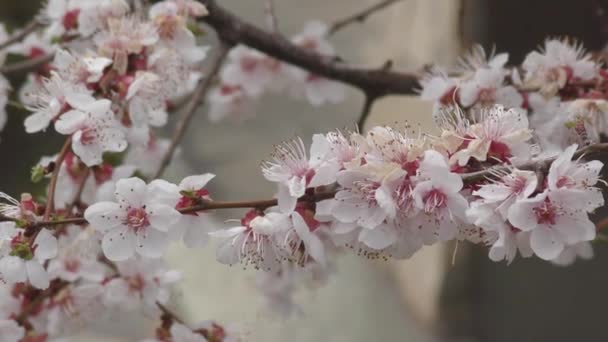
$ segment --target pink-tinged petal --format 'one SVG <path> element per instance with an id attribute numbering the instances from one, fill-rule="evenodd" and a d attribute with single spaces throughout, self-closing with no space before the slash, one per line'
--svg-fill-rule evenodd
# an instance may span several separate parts
<path id="1" fill-rule="evenodd" d="M 310 182 L 309 187 L 315 187 L 327 185 L 332 184 L 336 181 L 337 175 L 341 167 L 336 163 L 331 163 L 326 163 L 321 166 L 315 170 L 315 174 Z"/>
<path id="2" fill-rule="evenodd" d="M 59 116 L 59 120 L 55 121 L 55 128 L 57 132 L 68 135 L 73 133 L 80 129 L 85 123 L 87 119 L 87 115 L 83 112 L 79 110 L 71 110 Z"/>
<path id="3" fill-rule="evenodd" d="M 25 119 L 24 123 L 25 129 L 27 133 L 34 133 L 45 130 L 49 125 L 51 121 L 51 117 L 47 114 L 43 112 L 37 112 L 32 114 Z"/>
<path id="4" fill-rule="evenodd" d="M 458 218 L 464 222 L 468 222 L 468 218 L 467 218 L 466 214 L 469 204 L 465 198 L 459 194 L 457 194 L 448 196 L 447 201 L 447 206 L 449 210 L 451 215 Z"/>
<path id="5" fill-rule="evenodd" d="M 298 197 L 292 196 L 290 193 L 289 188 L 282 184 L 279 184 L 278 187 L 277 197 L 279 209 L 284 213 L 290 213 L 294 211 L 296 206 Z"/>
<path id="6" fill-rule="evenodd" d="M 72 145 L 72 149 L 77 156 L 89 167 L 101 164 L 103 161 L 102 157 L 103 153 L 102 147 L 96 143 L 83 144 L 81 138 L 82 140 L 82 131 L 77 131 L 73 136 Z"/>
<path id="7" fill-rule="evenodd" d="M 17 342 L 21 341 L 25 336 L 25 328 L 21 326 L 14 320 L 3 319 L 5 320 L 0 320 L 0 334 L 4 342 Z"/>
<path id="8" fill-rule="evenodd" d="M 292 177 L 287 183 L 289 190 L 290 195 L 297 198 L 303 196 L 306 190 L 306 181 L 305 177 Z"/>
<path id="9" fill-rule="evenodd" d="M 551 226 L 551 229 L 556 229 L 564 243 L 569 244 L 573 244 L 584 241 L 590 241 L 596 238 L 596 228 L 592 221 L 588 217 L 586 213 L 576 213 L 578 214 L 564 215 L 560 215 L 557 219 L 555 225 Z"/>
<path id="10" fill-rule="evenodd" d="M 523 103 L 524 99 L 517 89 L 512 86 L 501 87 L 501 88 L 497 89 L 496 94 L 496 101 L 501 104 L 505 106 L 510 108 L 517 107 L 521 107 Z"/>
<path id="11" fill-rule="evenodd" d="M 210 173 L 206 173 L 206 174 L 191 176 L 185 178 L 181 181 L 179 185 L 179 189 L 189 191 L 196 191 L 201 189 L 205 187 L 209 181 L 213 179 L 215 175 Z"/>
<path id="12" fill-rule="evenodd" d="M 133 176 L 132 178 L 124 179 L 119 180 L 116 184 L 115 194 L 118 201 L 123 204 L 129 205 L 132 207 L 141 207 L 145 202 L 147 194 L 147 188 L 146 183 L 142 180 Z"/>
<path id="13" fill-rule="evenodd" d="M 539 201 L 522 200 L 515 203 L 509 208 L 508 213 L 508 218 L 511 224 L 515 227 L 523 231 L 529 231 L 537 227 L 538 223 L 538 220 L 534 212 L 534 208 L 541 202 Z M 543 198 L 541 201 L 545 199 Z"/>
<path id="14" fill-rule="evenodd" d="M 36 260 L 30 260 L 25 263 L 26 270 L 28 277 L 30 283 L 36 288 L 41 289 L 45 289 L 49 287 L 50 281 L 49 276 L 47 272 L 41 264 Z"/>
<path id="15" fill-rule="evenodd" d="M 122 210 L 118 203 L 110 202 L 98 202 L 88 207 L 84 214 L 85 219 L 89 222 L 94 229 L 103 233 L 107 232 L 121 225 L 126 220 L 126 211 Z"/>
<path id="16" fill-rule="evenodd" d="M 559 240 L 555 233 L 549 229 L 543 227 L 539 227 L 531 232 L 530 244 L 532 249 L 536 255 L 542 259 L 547 260 L 551 260 L 557 258 L 564 248 L 563 242 Z"/>
<path id="17" fill-rule="evenodd" d="M 7 255 L 0 259 L 0 275 L 6 282 L 11 283 L 19 283 L 27 281 L 27 276 L 25 267 L 25 263 L 20 257 Z"/>
<path id="18" fill-rule="evenodd" d="M 123 261 L 128 259 L 134 255 L 137 242 L 134 233 L 125 228 L 120 227 L 112 230 L 106 234 L 104 236 L 102 240 L 102 249 L 105 255 L 109 260 L 116 261 Z"/>
<path id="19" fill-rule="evenodd" d="M 66 101 L 71 107 L 84 111 L 92 111 L 91 108 L 97 102 L 105 101 L 110 102 L 109 100 L 104 100 L 98 101 L 91 95 L 87 93 L 82 92 L 70 91 L 66 91 L 65 95 Z M 109 109 L 109 106 L 106 107 Z"/>
<path id="20" fill-rule="evenodd" d="M 168 245 L 168 237 L 166 233 L 159 231 L 155 229 L 145 229 L 144 231 L 140 231 L 137 235 L 137 240 L 136 249 L 137 253 L 144 257 L 151 258 L 159 258 L 163 256 L 166 252 Z"/>
<path id="21" fill-rule="evenodd" d="M 150 224 L 159 231 L 166 232 L 170 229 L 169 228 L 180 220 L 182 214 L 180 214 L 177 210 L 170 206 L 156 203 L 151 203 L 146 206 L 146 210 Z"/>
<path id="22" fill-rule="evenodd" d="M 299 237 L 303 241 L 306 248 L 307 253 L 317 262 L 325 267 L 326 263 L 325 249 L 323 244 L 319 237 L 312 233 L 304 220 L 298 212 L 293 213 L 292 217 L 294 228 Z"/>
<path id="23" fill-rule="evenodd" d="M 461 85 L 458 89 L 458 97 L 461 103 L 464 107 L 468 107 L 473 105 L 477 100 L 480 88 L 475 81 L 469 81 Z"/>
<path id="24" fill-rule="evenodd" d="M 492 202 L 505 200 L 509 196 L 513 193 L 511 189 L 503 185 L 493 184 L 486 184 L 488 185 L 483 185 L 477 190 L 473 192 L 473 195 L 481 197 Z"/>
<path id="25" fill-rule="evenodd" d="M 397 211 L 397 205 L 394 200 L 392 194 L 393 196 L 393 191 L 386 186 L 382 186 L 375 190 L 374 196 L 378 204 L 385 212 L 388 218 L 395 218 Z"/>
<path id="26" fill-rule="evenodd" d="M 237 227 L 215 231 L 209 233 L 210 236 L 218 238 L 231 238 L 240 234 L 244 232 L 247 228 L 242 226 L 238 226 L 240 227 Z"/>
<path id="27" fill-rule="evenodd" d="M 365 181 L 367 177 L 365 173 L 358 171 L 345 170 L 340 172 L 339 173 L 337 177 L 337 182 L 342 186 L 348 188 L 352 188 L 354 183 L 356 182 Z"/>
<path id="28" fill-rule="evenodd" d="M 381 250 L 386 248 L 396 242 L 397 238 L 397 234 L 395 230 L 387 224 L 383 224 L 373 229 L 362 229 L 359 234 L 359 240 L 367 246 L 373 249 L 377 250 Z"/>
<path id="29" fill-rule="evenodd" d="M 314 165 L 318 164 L 324 160 L 331 150 L 331 147 L 326 137 L 322 133 L 313 135 L 312 143 L 310 149 L 310 163 Z"/>
<path id="30" fill-rule="evenodd" d="M 362 213 L 359 211 L 359 217 L 357 221 L 363 228 L 373 229 L 379 225 L 387 218 L 387 214 L 384 210 L 379 207 L 370 208 Z"/>
<path id="31" fill-rule="evenodd" d="M 34 246 L 37 246 L 35 251 L 35 255 L 38 260 L 42 262 L 42 261 L 47 260 L 53 258 L 57 255 L 58 247 L 57 239 L 51 233 L 48 229 L 42 229 L 38 234 L 34 242 Z"/>
<path id="32" fill-rule="evenodd" d="M 339 220 L 340 222 L 349 223 L 355 222 L 359 216 L 361 212 L 361 206 L 356 204 L 338 200 L 336 202 L 332 212 L 335 218 Z"/>

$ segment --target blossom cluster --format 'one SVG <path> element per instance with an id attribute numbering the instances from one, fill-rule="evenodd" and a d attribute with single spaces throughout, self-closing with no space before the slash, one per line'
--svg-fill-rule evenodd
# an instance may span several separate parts
<path id="1" fill-rule="evenodd" d="M 371 259 L 407 259 L 425 246 L 448 241 L 468 241 L 488 248 L 490 260 L 512 262 L 518 253 L 524 258 L 534 256 L 561 265 L 592 256 L 591 243 L 598 233 L 589 215 L 604 204 L 600 175 L 603 164 L 584 155 L 589 145 L 597 143 L 606 132 L 606 71 L 579 47 L 563 41 L 548 40 L 543 51 L 530 53 L 520 68 L 507 68 L 507 54 L 488 56 L 479 47 L 463 59 L 456 77 L 436 67 L 421 80 L 421 99 L 434 101 L 437 135 L 423 134 L 410 128 L 372 127 L 367 133 L 339 131 L 313 135 L 309 150 L 300 137 L 280 144 L 260 169 L 264 177 L 277 186 L 274 199 L 248 202 L 218 202 L 213 199 L 207 185 L 215 176 L 208 173 L 186 177 L 177 183 L 154 178 L 171 143 L 158 137 L 154 129 L 167 125 L 169 113 L 191 94 L 203 73 L 199 67 L 208 50 L 197 43 L 198 19 L 208 15 L 206 7 L 194 0 L 164 0 L 138 12 L 124 0 L 83 1 L 49 0 L 42 14 L 44 25 L 5 51 L 29 59 L 50 58 L 29 75 L 18 96 L 30 114 L 24 121 L 25 131 L 31 134 L 52 129 L 67 139 L 59 154 L 42 158 L 32 170 L 32 181 L 49 180 L 45 199 L 23 193 L 18 200 L 0 192 L 0 340 L 11 342 L 44 341 L 71 335 L 84 325 L 116 310 L 139 312 L 161 321 L 153 342 L 238 341 L 236 335 L 214 321 L 187 326 L 164 306 L 182 274 L 165 266 L 164 258 L 171 242 L 182 241 L 187 248 L 203 248 L 211 237 L 217 240 L 216 260 L 227 265 L 239 264 L 261 270 L 257 285 L 272 307 L 286 315 L 299 309 L 290 296 L 298 284 L 325 280 L 332 271 L 334 255 L 347 250 Z M 217 84 L 208 94 L 210 119 L 242 118 L 266 92 L 284 91 L 305 99 L 315 106 L 343 101 L 343 85 L 244 46 L 231 48 Z M 336 58 L 325 24 L 312 21 L 291 43 L 324 58 Z M 204 217 L 215 209 L 236 208 L 247 209 L 234 228 L 210 227 Z M 0 107 L 7 103 L 10 84 L 0 76 Z M 0 41 L 10 38 L 0 28 Z M 0 112 L 0 127 L 7 116 Z M 0 65 L 6 56 L 0 48 Z"/>
<path id="2" fill-rule="evenodd" d="M 544 151 L 559 152 L 574 143 L 581 145 L 599 141 L 600 137 L 608 132 L 607 119 L 608 107 L 606 103 L 608 78 L 605 68 L 578 44 L 573 44 L 566 40 L 548 39 L 540 50 L 530 52 L 520 66 L 508 66 L 509 58 L 507 52 L 488 56 L 480 46 L 476 46 L 471 52 L 460 60 L 459 67 L 453 75 L 443 68 L 436 66 L 421 79 L 421 99 L 434 102 L 434 111 L 437 115 L 442 108 L 456 106 L 471 111 L 497 104 L 512 108 L 520 108 L 527 112 L 530 119 L 530 126 L 535 130 L 538 140 Z"/>
<path id="3" fill-rule="evenodd" d="M 227 62 L 220 74 L 220 84 L 211 91 L 209 95 L 210 108 L 209 113 L 210 120 L 215 122 L 225 119 L 230 119 L 234 121 L 242 121 L 254 115 L 254 110 L 262 95 L 269 92 L 274 93 L 285 92 L 296 98 L 303 98 L 316 108 L 323 105 L 341 103 L 345 97 L 345 87 L 340 83 L 309 72 L 247 47 L 239 45 L 230 50 Z M 336 52 L 328 39 L 328 26 L 324 23 L 317 21 L 308 22 L 302 32 L 292 38 L 291 42 L 297 46 L 319 55 L 320 58 L 335 58 Z"/>

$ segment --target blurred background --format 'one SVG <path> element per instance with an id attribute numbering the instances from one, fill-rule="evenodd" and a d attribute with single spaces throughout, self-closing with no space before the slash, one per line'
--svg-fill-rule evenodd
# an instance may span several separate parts
<path id="1" fill-rule="evenodd" d="M 562 269 L 534 259 L 516 260 L 511 266 L 491 262 L 482 248 L 461 244 L 455 263 L 451 262 L 454 246 L 427 247 L 410 260 L 382 262 L 345 255 L 338 260 L 336 273 L 325 287 L 299 290 L 297 300 L 302 306 L 304 315 L 285 319 L 269 312 L 255 289 L 253 271 L 226 267 L 215 262 L 213 246 L 201 251 L 186 250 L 177 246 L 170 252 L 170 262 L 183 270 L 185 279 L 176 293 L 172 306 L 191 322 L 214 319 L 240 330 L 246 341 L 488 341 L 607 341 L 608 333 L 604 326 L 608 284 L 608 246 L 596 245 L 596 259 Z M 341 56 L 351 63 L 379 66 L 391 58 L 398 69 L 418 70 L 428 63 L 452 66 L 457 56 L 477 41 L 489 49 L 510 52 L 512 64 L 521 62 L 526 53 L 541 44 L 546 37 L 569 36 L 583 42 L 589 50 L 601 51 L 608 37 L 607 3 L 597 0 L 521 0 L 499 1 L 469 0 L 404 0 L 360 24 L 356 24 L 336 34 L 332 39 Z M 259 162 L 268 156 L 274 144 L 297 135 L 307 140 L 314 133 L 354 126 L 363 100 L 362 95 L 350 89 L 346 103 L 317 109 L 288 98 L 269 95 L 257 109 L 257 118 L 243 124 L 210 124 L 202 107 L 182 145 L 181 160 L 170 169 L 165 178 L 175 181 L 187 175 L 208 172 L 220 175 L 210 185 L 214 198 L 223 200 L 265 198 L 273 195 L 274 187 L 264 180 L 259 169 Z M 62 142 L 51 134 L 25 135 L 21 124 L 26 114 L 10 109 L 8 127 L 2 132 L 0 144 L 0 189 L 15 196 L 32 186 L 29 182 L 29 169 L 41 156 L 55 153 Z M 372 4 L 379 0 L 275 0 L 280 30 L 287 35 L 297 33 L 309 19 L 331 22 Z M 390 97 L 376 103 L 369 124 L 419 123 L 425 130 L 432 130 L 430 106 L 414 98 Z M 98 324 L 75 341 L 134 341 L 152 335 L 153 324 L 132 316 L 113 317 L 110 324 Z M 40 7 L 40 0 L 0 0 L 0 19 L 10 27 L 24 24 Z M 221 0 L 222 4 L 251 21 L 263 26 L 263 0 Z M 216 213 L 208 223 L 223 228 L 225 219 L 240 217 L 242 211 Z M 18 85 L 20 76 L 11 79 Z"/>

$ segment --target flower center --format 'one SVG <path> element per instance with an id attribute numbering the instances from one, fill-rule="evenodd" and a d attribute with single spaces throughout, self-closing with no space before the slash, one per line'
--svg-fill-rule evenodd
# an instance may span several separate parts
<path id="1" fill-rule="evenodd" d="M 554 205 L 548 200 L 545 200 L 542 204 L 534 208 L 533 210 L 536 216 L 538 224 L 544 224 L 553 225 L 556 223 L 556 219 L 558 215 L 558 208 Z"/>
<path id="2" fill-rule="evenodd" d="M 82 132 L 80 140 L 83 145 L 88 145 L 92 144 L 96 141 L 97 135 L 95 129 L 91 128 L 86 128 L 82 130 Z"/>
<path id="3" fill-rule="evenodd" d="M 143 277 L 139 274 L 136 275 L 128 278 L 127 280 L 130 292 L 142 292 L 145 286 L 145 281 Z"/>
<path id="4" fill-rule="evenodd" d="M 426 213 L 430 213 L 438 209 L 445 207 L 447 203 L 447 197 L 444 193 L 437 189 L 433 189 L 427 193 L 424 199 L 424 210 Z"/>
<path id="5" fill-rule="evenodd" d="M 148 227 L 150 225 L 147 214 L 144 207 L 140 208 L 130 208 L 127 213 L 126 225 L 133 229 L 137 232 L 141 229 Z"/>
<path id="6" fill-rule="evenodd" d="M 72 260 L 67 260 L 64 262 L 64 266 L 67 271 L 69 272 L 76 273 L 80 269 L 80 265 L 81 265 L 79 260 L 71 259 Z"/>
<path id="7" fill-rule="evenodd" d="M 78 27 L 78 16 L 79 18 L 80 9 L 76 9 L 69 11 L 65 14 L 63 18 L 62 23 L 65 29 L 65 30 L 69 31 L 73 29 L 77 29 Z"/>

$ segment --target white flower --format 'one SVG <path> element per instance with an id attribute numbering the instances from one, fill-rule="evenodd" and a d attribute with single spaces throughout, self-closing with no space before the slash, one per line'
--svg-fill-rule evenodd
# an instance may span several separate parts
<path id="1" fill-rule="evenodd" d="M 243 46 L 238 46 L 229 51 L 228 55 L 229 63 L 227 63 L 220 74 L 222 82 L 226 84 L 233 84 L 241 86 L 248 96 L 255 97 L 259 96 L 270 87 L 276 91 L 284 87 L 284 82 L 282 82 L 282 75 L 284 67 L 281 62 L 250 48 Z"/>
<path id="2" fill-rule="evenodd" d="M 416 184 L 412 194 L 415 206 L 421 211 L 414 219 L 426 244 L 434 242 L 437 238 L 442 241 L 453 239 L 457 236 L 460 224 L 468 222 L 465 213 L 468 207 L 468 201 L 459 193 L 464 185 L 460 176 L 450 172 L 444 156 L 434 150 L 427 150 L 420 166 L 420 182 Z"/>
<path id="3" fill-rule="evenodd" d="M 31 243 L 25 238 L 23 229 L 15 228 L 15 224 L 10 222 L 0 224 L 0 239 L 4 242 L 0 250 L 0 278 L 7 283 L 20 283 L 29 282 L 33 286 L 40 289 L 46 289 L 49 285 L 50 280 L 47 272 L 43 266 L 46 260 L 56 257 L 57 251 L 57 240 L 48 230 L 42 229 L 36 236 L 35 240 Z"/>
<path id="4" fill-rule="evenodd" d="M 4 342 L 20 342 L 25 336 L 25 328 L 21 326 L 13 319 L 7 320 L 9 319 L 0 320 L 0 339 Z"/>
<path id="5" fill-rule="evenodd" d="M 55 119 L 69 108 L 85 109 L 96 101 L 91 95 L 90 91 L 86 89 L 83 85 L 77 85 L 62 79 L 57 73 L 52 72 L 51 77 L 43 81 L 42 86 L 37 93 L 30 94 L 25 96 L 29 97 L 28 102 L 32 104 L 26 107 L 34 113 L 26 118 L 24 122 L 27 133 L 33 133 L 45 130 L 53 119 Z"/>
<path id="6" fill-rule="evenodd" d="M 127 146 L 124 133 L 118 121 L 114 118 L 114 114 L 111 110 L 111 101 L 103 99 L 64 113 L 55 124 L 55 128 L 59 133 L 67 135 L 72 135 L 72 149 L 88 167 L 102 163 L 103 152 L 121 152 L 125 150 Z"/>
<path id="7" fill-rule="evenodd" d="M 135 80 L 130 85 L 126 97 L 128 104 L 129 117 L 132 124 L 131 131 L 131 140 L 139 145 L 146 145 L 150 135 L 149 126 L 159 127 L 163 126 L 167 123 L 168 115 L 166 109 L 166 100 L 161 89 L 163 80 L 156 74 L 149 72 L 141 72 L 136 74 Z"/>
<path id="8" fill-rule="evenodd" d="M 211 90 L 208 98 L 210 106 L 209 113 L 209 119 L 213 122 L 218 122 L 227 118 L 231 118 L 235 121 L 240 122 L 255 116 L 255 108 L 257 101 L 246 93 L 241 85 L 236 85 L 222 84 Z"/>
<path id="9" fill-rule="evenodd" d="M 69 226 L 66 230 L 66 234 L 60 236 L 58 243 L 58 253 L 57 257 L 51 260 L 48 266 L 48 272 L 52 278 L 58 278 L 70 282 L 74 282 L 80 279 L 96 282 L 101 282 L 104 278 L 106 274 L 106 268 L 98 259 L 99 245 L 97 240 L 94 236 L 92 230 L 84 230 L 77 226 Z"/>
<path id="10" fill-rule="evenodd" d="M 490 106 L 496 104 L 500 104 L 509 107 L 521 107 L 523 102 L 522 96 L 515 87 L 508 85 L 504 85 L 504 80 L 506 73 L 504 69 L 484 68 L 480 68 L 475 73 L 472 79 L 467 80 L 460 85 L 458 89 L 458 93 L 460 102 L 463 106 L 468 107 L 477 104 L 481 106 Z"/>
<path id="11" fill-rule="evenodd" d="M 216 252 L 217 260 L 221 263 L 228 265 L 242 264 L 246 266 L 251 265 L 255 268 L 267 271 L 278 270 L 284 257 L 275 240 L 275 234 L 289 228 L 289 222 L 285 214 L 270 213 L 262 217 L 257 210 L 252 210 L 245 215 L 241 221 L 241 226 L 209 233 L 211 236 L 222 239 Z"/>
<path id="12" fill-rule="evenodd" d="M 508 212 L 508 217 L 511 224 L 518 229 L 531 232 L 530 239 L 530 245 L 535 254 L 545 260 L 555 259 L 564 250 L 564 246 L 568 244 L 575 244 L 580 242 L 593 240 L 596 234 L 595 225 L 590 221 L 584 208 L 585 203 L 578 203 L 578 197 L 572 196 L 565 192 L 553 192 L 547 190 L 532 198 L 518 201 L 512 205 Z"/>
<path id="13" fill-rule="evenodd" d="M 345 99 L 345 88 L 341 83 L 313 74 L 299 68 L 293 66 L 288 69 L 288 73 L 293 80 L 293 84 L 292 93 L 299 97 L 303 96 L 314 106 L 320 106 L 327 103 L 335 104 L 340 103 Z M 306 24 L 303 31 L 291 39 L 294 44 L 325 57 L 331 57 L 335 55 L 335 50 L 331 44 L 327 41 L 328 26 L 323 23 L 314 21 Z"/>
<path id="14" fill-rule="evenodd" d="M 53 37 L 60 37 L 67 33 L 75 31 L 78 27 L 79 21 L 79 15 L 83 1 L 81 0 L 49 0 L 44 9 L 43 13 L 50 22 L 50 25 L 46 33 Z"/>
<path id="15" fill-rule="evenodd" d="M 454 154 L 450 159 L 451 165 L 456 163 L 460 166 L 464 166 L 468 164 L 470 158 L 474 158 L 478 161 L 497 161 L 501 162 L 510 161 L 525 161 L 530 155 L 531 145 L 529 141 L 532 137 L 532 131 L 528 126 L 528 122 L 526 113 L 520 110 L 514 109 L 505 110 L 502 106 L 496 104 L 493 108 L 481 111 L 479 121 L 467 128 L 466 135 L 469 137 L 464 137 L 466 144 L 462 149 Z"/>
<path id="16" fill-rule="evenodd" d="M 136 253 L 145 257 L 154 258 L 160 257 L 165 253 L 168 243 L 167 233 L 170 227 L 180 219 L 180 213 L 174 209 L 171 205 L 166 203 L 156 194 L 153 186 L 147 185 L 141 179 L 135 178 L 121 179 L 116 184 L 116 198 L 118 202 L 99 202 L 89 207 L 85 212 L 85 217 L 94 228 L 103 234 L 102 249 L 107 258 L 114 261 L 128 260 Z M 159 180 L 154 182 L 163 182 Z"/>
<path id="17" fill-rule="evenodd" d="M 181 273 L 174 270 L 168 270 L 162 259 L 148 259 L 134 258 L 127 261 L 117 262 L 116 265 L 120 276 L 111 280 L 105 285 L 104 298 L 104 304 L 112 308 L 118 308 L 130 311 L 143 307 L 144 311 L 152 314 L 158 312 L 157 303 L 165 304 L 169 301 L 171 286 L 175 283 L 181 280 Z"/>
<path id="18" fill-rule="evenodd" d="M 571 45 L 564 41 L 552 39 L 545 41 L 543 51 L 539 52 L 534 51 L 528 54 L 523 62 L 522 67 L 526 73 L 523 81 L 533 87 L 538 87 L 543 94 L 548 95 L 553 95 L 563 88 L 572 80 L 580 80 L 585 81 L 593 79 L 597 76 L 599 67 L 583 49 L 582 46 Z"/>
<path id="19" fill-rule="evenodd" d="M 263 163 L 262 170 L 265 178 L 270 181 L 278 183 L 278 190 L 277 197 L 279 202 L 279 206 L 283 212 L 288 213 L 294 210 L 298 198 L 304 195 L 307 188 L 328 185 L 335 182 L 337 173 L 339 167 L 336 163 L 327 161 L 326 157 L 330 151 L 329 143 L 322 134 L 313 136 L 313 142 L 310 151 L 310 159 L 307 158 L 304 144 L 300 138 L 295 139 L 289 142 L 276 146 L 275 151 L 272 156 L 273 160 Z"/>
<path id="20" fill-rule="evenodd" d="M 55 54 L 54 64 L 60 77 L 70 83 L 75 84 L 85 84 L 98 82 L 103 75 L 104 69 L 112 63 L 112 60 L 104 57 L 86 56 L 79 56 L 59 48 Z"/>
<path id="21" fill-rule="evenodd" d="M 49 305 L 47 316 L 48 317 L 47 328 L 48 333 L 54 336 L 60 335 L 66 335 L 72 333 L 78 333 L 86 323 L 93 322 L 104 308 L 102 305 L 102 301 L 104 293 L 104 287 L 98 283 L 82 283 L 76 285 L 70 286 L 63 289 L 53 297 L 53 299 Z"/>
<path id="22" fill-rule="evenodd" d="M 143 175 L 147 177 L 152 177 L 157 171 L 171 143 L 169 139 L 156 139 L 155 137 L 151 137 L 145 146 L 133 146 L 129 149 L 125 158 L 125 164 L 132 165 Z M 178 148 L 173 156 L 174 160 L 179 155 L 180 149 Z"/>
<path id="23" fill-rule="evenodd" d="M 601 189 L 595 186 L 600 179 L 600 172 L 603 167 L 603 163 L 598 160 L 594 160 L 584 163 L 579 160 L 571 160 L 577 149 L 578 145 L 572 145 L 563 152 L 558 157 L 551 165 L 547 178 L 547 184 L 550 191 L 566 193 L 569 196 L 578 197 L 577 204 L 584 207 L 586 211 L 590 212 L 604 205 L 604 198 Z"/>
<path id="24" fill-rule="evenodd" d="M 107 18 L 108 28 L 96 34 L 94 38 L 94 42 L 98 48 L 101 55 L 113 59 L 113 68 L 121 74 L 126 73 L 128 65 L 128 56 L 131 54 L 137 54 L 142 52 L 144 48 L 152 45 L 156 43 L 158 39 L 158 35 L 151 23 L 143 22 L 132 17 L 124 17 L 120 18 Z"/>
<path id="25" fill-rule="evenodd" d="M 123 17 L 130 11 L 129 3 L 125 0 L 87 0 L 89 1 L 78 0 L 82 7 L 78 17 L 78 31 L 83 37 L 87 37 L 100 30 L 107 29 L 110 24 L 110 19 L 115 19 Z"/>

